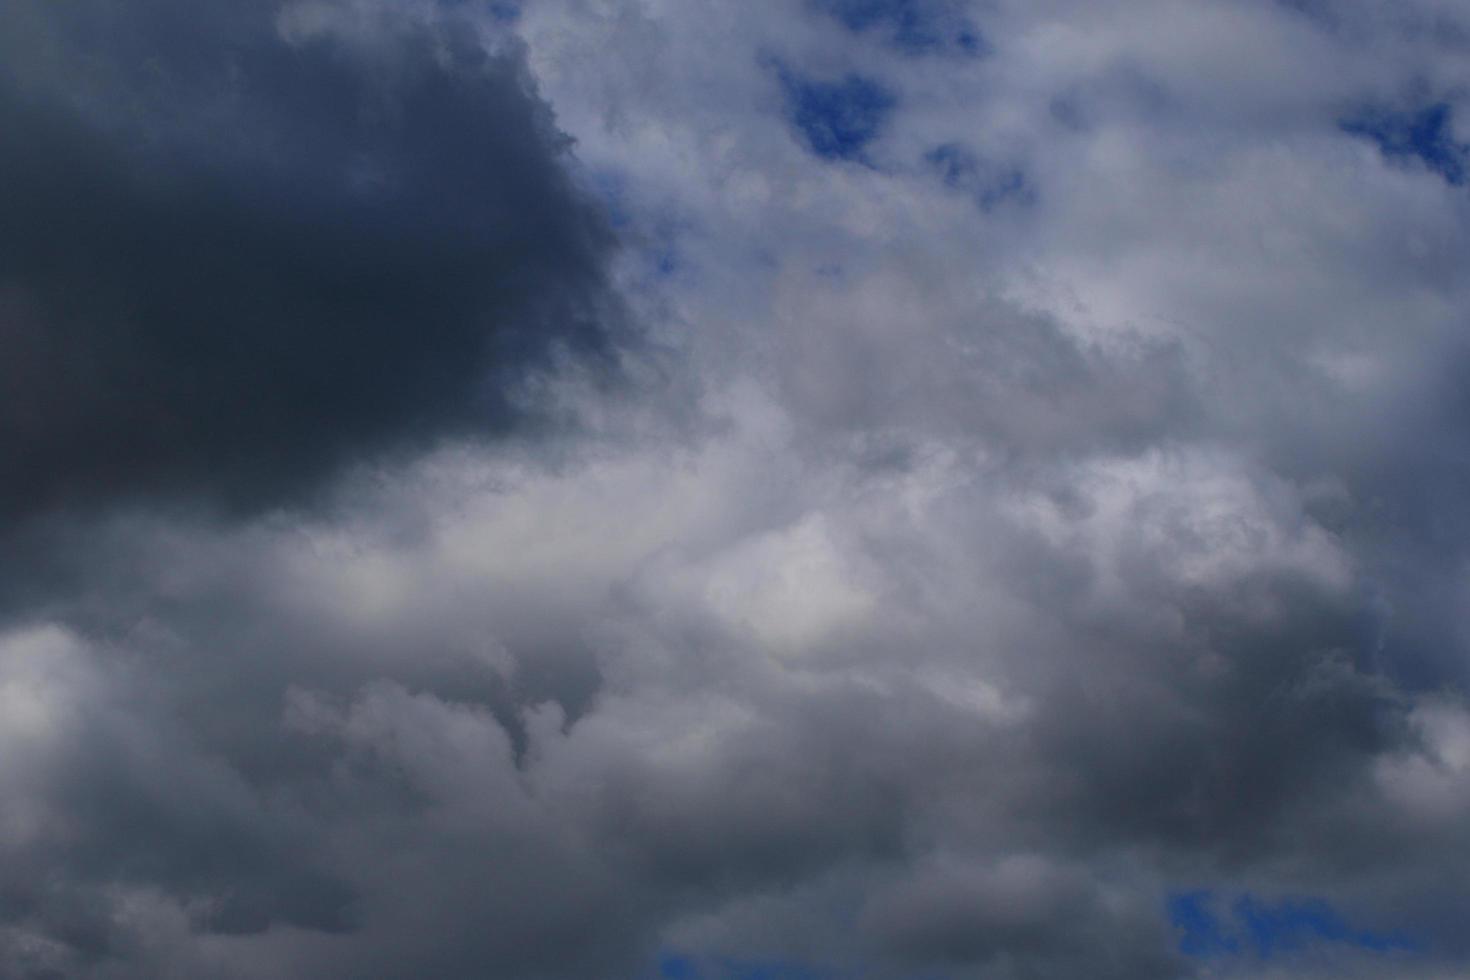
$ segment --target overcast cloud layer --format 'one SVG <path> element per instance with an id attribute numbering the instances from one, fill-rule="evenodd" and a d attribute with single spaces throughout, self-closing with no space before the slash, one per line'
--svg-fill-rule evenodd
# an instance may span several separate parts
<path id="1" fill-rule="evenodd" d="M 1224 977 L 1449 979 L 1470 970 L 1470 294 L 1470 10 L 1461 2 L 798 0 L 294 0 L 8 0 L 0 5 L 0 978 L 370 978 L 1148 980 Z"/>

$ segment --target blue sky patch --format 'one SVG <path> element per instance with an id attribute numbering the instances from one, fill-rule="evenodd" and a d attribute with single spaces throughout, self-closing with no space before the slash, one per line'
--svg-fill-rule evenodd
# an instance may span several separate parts
<path id="1" fill-rule="evenodd" d="M 485 3 L 475 5 L 488 14 L 492 20 L 502 24 L 513 24 L 519 20 L 521 13 L 521 5 L 519 0 L 489 0 Z M 471 0 L 444 0 L 445 5 L 449 7 L 472 6 Z"/>
<path id="2" fill-rule="evenodd" d="M 1212 891 L 1198 890 L 1171 894 L 1167 901 L 1168 916 L 1178 938 L 1178 951 L 1191 958 L 1225 958 L 1250 956 L 1263 961 L 1330 947 L 1344 948 L 1379 954 L 1421 952 L 1421 946 L 1412 939 L 1398 932 L 1375 932 L 1352 925 L 1326 901 L 1318 898 L 1289 898 L 1272 904 L 1246 892 L 1225 905 Z"/>
<path id="3" fill-rule="evenodd" d="M 1470 174 L 1470 145 L 1455 141 L 1451 130 L 1452 110 L 1447 103 L 1436 103 L 1413 112 L 1374 111 L 1341 121 L 1339 125 L 1345 133 L 1373 140 L 1387 159 L 1399 161 L 1417 161 L 1453 185 L 1463 185 Z"/>
<path id="4" fill-rule="evenodd" d="M 680 272 L 686 266 L 678 240 L 686 227 L 670 216 L 656 214 L 641 206 L 635 198 L 627 175 L 610 169 L 598 169 L 589 173 L 589 187 L 602 207 L 602 212 L 610 228 L 618 234 L 620 243 L 632 251 L 639 261 L 642 275 L 648 280 L 667 278 Z"/>
<path id="5" fill-rule="evenodd" d="M 979 34 L 969 23 L 937 0 L 811 0 L 815 7 L 838 20 L 848 30 L 858 33 L 872 32 L 881 34 L 887 42 L 906 53 L 921 54 L 956 50 L 966 54 L 982 54 L 985 47 Z"/>
<path id="6" fill-rule="evenodd" d="M 996 165 L 980 158 L 975 152 L 959 143 L 947 143 L 936 147 L 925 154 L 924 161 L 939 177 L 946 186 L 971 196 L 982 210 L 989 211 L 1007 202 L 1026 204 L 1034 202 L 1036 193 L 1023 171 L 1016 167 Z"/>
<path id="7" fill-rule="evenodd" d="M 747 960 L 722 957 L 695 957 L 674 953 L 666 953 L 659 957 L 656 980 L 839 980 L 838 975 L 800 963 L 773 959 L 767 960 Z"/>
<path id="8" fill-rule="evenodd" d="M 896 104 L 896 98 L 876 80 L 857 74 L 849 74 L 836 81 L 818 81 L 781 68 L 779 72 L 792 123 L 813 153 L 825 159 L 865 162 L 865 149 L 878 135 Z"/>

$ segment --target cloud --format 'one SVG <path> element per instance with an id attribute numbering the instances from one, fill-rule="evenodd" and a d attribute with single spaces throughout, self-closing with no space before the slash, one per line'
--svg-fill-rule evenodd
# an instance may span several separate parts
<path id="1" fill-rule="evenodd" d="M 236 404 L 235 359 L 274 348 L 185 345 L 177 320 L 123 316 L 150 303 L 256 323 L 271 309 L 298 309 L 324 341 L 416 314 L 349 364 L 346 343 L 299 354 L 319 397 L 247 414 L 238 430 L 205 416 L 147 453 L 57 441 L 53 475 L 15 484 L 0 602 L 0 844 L 0 959 L 14 976 L 870 977 L 876 980 L 1380 976 L 1438 979 L 1464 972 L 1470 711 L 1466 704 L 1463 320 L 1470 198 L 1398 137 L 1343 128 L 1370 105 L 1455 145 L 1465 78 L 1452 5 L 1168 5 L 695 3 L 540 0 L 516 10 L 369 3 L 182 9 L 24 7 L 31 45 L 12 45 L 7 91 L 37 150 L 4 150 L 37 189 L 86 190 L 184 234 L 148 250 L 87 209 L 6 195 L 38 237 L 6 246 L 26 263 L 5 322 L 56 365 L 115 337 L 130 357 L 95 368 L 125 393 L 111 416 L 131 426 L 177 389 Z M 58 369 L 20 403 L 72 409 L 34 431 L 83 433 L 110 397 Z M 982 57 L 901 42 L 904 26 L 985 37 Z M 117 260 L 92 292 L 45 286 L 73 282 L 91 258 Z M 93 235 L 65 250 L 41 233 L 49 214 Z M 102 506 L 46 509 L 67 486 Z M 576 139 L 576 179 L 550 119 Z M 535 424 L 542 403 L 576 424 Z M 96 152 L 37 155 L 70 139 Z"/>
<path id="2" fill-rule="evenodd" d="M 137 903 L 160 904 L 194 927 L 221 934 L 254 933 L 272 919 L 331 934 L 350 928 L 349 888 L 312 856 L 310 830 L 257 794 L 238 772 L 199 746 L 193 734 L 173 717 L 158 685 L 132 664 L 120 663 L 73 633 L 54 626 L 10 632 L 0 640 L 0 687 L 6 708 L 6 742 L 13 747 L 2 768 L 7 797 L 3 818 L 7 870 L 3 892 L 6 911 L 5 960 L 18 976 L 85 973 L 116 959 L 148 958 L 146 924 L 129 921 Z"/>
<path id="3" fill-rule="evenodd" d="M 343 467 L 442 437 L 503 431 L 518 415 L 525 373 L 548 367 L 556 355 L 608 353 L 615 310 L 603 283 L 610 240 L 596 210 L 565 176 L 564 143 L 513 50 L 488 51 L 469 23 L 382 8 L 256 2 L 198 8 L 160 1 L 127 8 L 101 3 L 20 5 L 7 38 L 0 115 L 9 138 L 0 154 L 0 322 L 6 345 L 0 451 L 11 463 L 2 506 L 10 519 L 60 505 L 153 495 L 201 495 L 246 511 L 295 500 Z"/>

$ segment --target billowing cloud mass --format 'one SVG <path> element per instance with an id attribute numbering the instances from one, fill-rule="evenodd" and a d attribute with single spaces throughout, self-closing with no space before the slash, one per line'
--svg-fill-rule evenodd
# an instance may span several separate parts
<path id="1" fill-rule="evenodd" d="M 1470 503 L 1470 9 L 1456 2 L 804 0 L 301 0 L 235 3 L 17 0 L 0 31 L 0 971 L 4 978 L 508 977 L 531 980 L 1379 978 L 1446 980 L 1470 970 Z"/>

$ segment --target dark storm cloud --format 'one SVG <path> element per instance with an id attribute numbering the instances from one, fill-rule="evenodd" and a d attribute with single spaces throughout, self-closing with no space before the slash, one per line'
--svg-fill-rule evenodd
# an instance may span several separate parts
<path id="1" fill-rule="evenodd" d="M 571 186 L 560 165 L 563 145 L 515 54 L 488 54 L 467 26 L 311 4 L 283 14 L 281 4 L 99 3 L 21 3 L 8 9 L 0 87 L 0 451 L 6 465 L 0 521 L 63 504 L 146 494 L 194 494 L 244 509 L 283 502 L 351 461 L 454 434 L 496 432 L 513 420 L 516 383 L 558 351 L 606 351 L 611 314 L 600 276 L 609 243 L 598 216 Z"/>
<path id="2" fill-rule="evenodd" d="M 1291 613 L 1252 627 L 1241 623 L 1238 610 L 1212 609 L 1187 600 L 1178 604 L 1191 643 L 1231 666 L 1218 676 L 1191 676 L 1166 649 L 1138 650 L 1150 640 L 1139 634 L 1130 639 L 1135 649 L 1109 648 L 1117 674 L 1091 674 L 1086 684 L 1064 684 L 1049 697 L 1051 708 L 1036 728 L 1043 755 L 1067 774 L 1056 812 L 1067 814 L 1056 833 L 1210 854 L 1226 864 L 1261 857 L 1297 832 L 1297 819 L 1354 783 L 1365 761 L 1405 740 L 1402 707 L 1383 684 L 1351 664 L 1353 616 L 1292 583 L 1280 580 L 1249 587 L 1264 601 L 1292 604 Z M 1105 628 L 1091 634 L 1104 644 Z"/>

